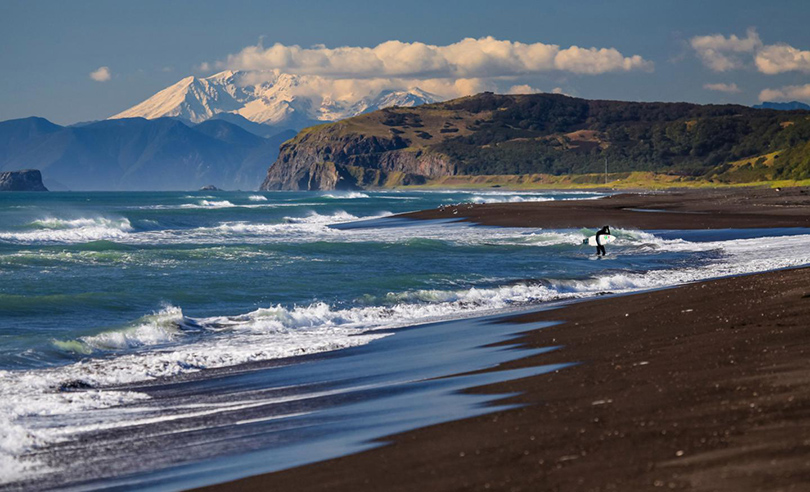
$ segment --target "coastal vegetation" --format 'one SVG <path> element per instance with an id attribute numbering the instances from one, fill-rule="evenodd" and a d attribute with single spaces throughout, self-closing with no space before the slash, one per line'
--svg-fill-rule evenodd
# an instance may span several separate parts
<path id="1" fill-rule="evenodd" d="M 603 183 L 606 164 L 613 180 L 656 185 L 726 185 L 780 181 L 793 182 L 810 179 L 810 110 L 780 111 L 733 105 L 701 105 L 682 103 L 648 103 L 588 100 L 553 94 L 507 95 L 483 94 L 412 108 L 389 108 L 337 122 L 305 129 L 283 146 L 277 162 L 271 168 L 264 189 L 321 189 L 325 187 L 366 187 L 444 184 L 475 181 L 468 177 L 486 176 L 495 184 L 508 184 L 511 176 L 521 176 L 520 185 L 585 186 Z M 527 179 L 527 175 L 547 177 Z"/>

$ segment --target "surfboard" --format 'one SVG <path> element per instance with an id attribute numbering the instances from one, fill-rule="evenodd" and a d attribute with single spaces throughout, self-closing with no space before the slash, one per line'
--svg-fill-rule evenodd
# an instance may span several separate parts
<path id="1" fill-rule="evenodd" d="M 603 235 L 599 237 L 602 245 L 609 244 L 617 239 L 616 237 L 611 235 Z M 588 239 L 588 244 L 591 246 L 597 247 L 596 236 L 590 236 Z"/>

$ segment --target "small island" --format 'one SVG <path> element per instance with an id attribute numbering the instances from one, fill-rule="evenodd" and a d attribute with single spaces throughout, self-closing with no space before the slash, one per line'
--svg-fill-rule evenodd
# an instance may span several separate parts
<path id="1" fill-rule="evenodd" d="M 48 191 L 42 181 L 42 176 L 40 170 L 20 170 L 18 171 L 0 172 L 0 191 Z"/>

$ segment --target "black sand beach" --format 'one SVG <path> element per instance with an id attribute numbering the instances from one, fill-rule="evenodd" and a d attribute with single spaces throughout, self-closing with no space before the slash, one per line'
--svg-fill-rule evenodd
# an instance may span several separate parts
<path id="1" fill-rule="evenodd" d="M 385 439 L 390 445 L 346 457 L 206 488 L 210 490 L 643 490 L 656 488 L 694 490 L 806 490 L 810 479 L 810 375 L 808 327 L 810 323 L 810 267 L 700 282 L 676 288 L 574 303 L 566 307 L 519 316 L 518 322 L 560 321 L 556 326 L 526 333 L 521 341 L 529 347 L 563 346 L 559 350 L 504 364 L 493 370 L 575 361 L 581 364 L 552 373 L 479 388 L 475 392 L 515 394 L 505 403 L 520 403 L 523 407 L 411 431 Z M 483 224 L 557 227 L 602 224 L 641 228 L 770 227 L 808 226 L 810 222 L 808 190 L 794 189 L 783 192 L 756 189 L 645 195 L 622 195 L 602 200 L 577 202 L 487 205 L 409 214 L 412 218 L 445 218 L 456 215 Z M 637 212 L 627 208 L 679 210 L 675 213 Z"/>
<path id="2" fill-rule="evenodd" d="M 558 201 L 519 203 L 463 204 L 399 215 L 401 217 L 416 219 L 450 219 L 454 218 L 489 226 L 560 228 L 600 227 L 606 223 L 612 226 L 650 230 L 661 229 L 771 228 L 778 227 L 810 227 L 810 188 L 786 188 L 778 191 L 770 188 L 730 188 L 649 193 L 624 193 L 597 200 Z"/>

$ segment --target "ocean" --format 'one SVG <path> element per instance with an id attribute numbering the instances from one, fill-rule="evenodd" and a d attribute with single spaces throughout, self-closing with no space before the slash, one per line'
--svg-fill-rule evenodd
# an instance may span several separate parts
<path id="1" fill-rule="evenodd" d="M 604 197 L 604 193 L 489 191 L 270 192 L 0 193 L 0 488 L 140 489 L 175 490 L 299 465 L 381 445 L 374 440 L 392 433 L 499 409 L 496 395 L 461 394 L 460 389 L 560 368 L 552 366 L 442 379 L 437 378 L 481 369 L 535 353 L 526 349 L 488 346 L 515 336 L 527 327 L 486 322 L 510 312 L 536 309 L 579 298 L 667 287 L 697 280 L 809 264 L 808 230 L 647 231 L 614 229 L 608 257 L 599 261 L 583 240 L 600 228 L 558 230 L 484 227 L 456 221 L 416 221 L 388 218 L 392 214 L 453 204 L 584 199 Z"/>

